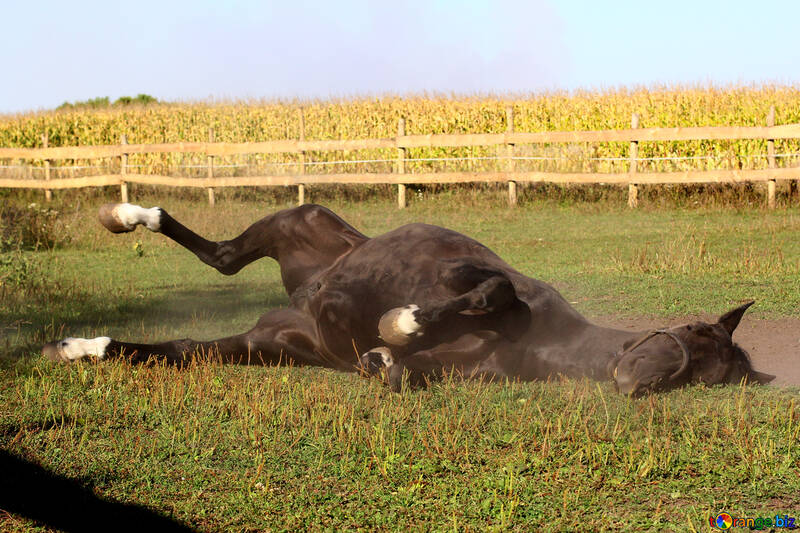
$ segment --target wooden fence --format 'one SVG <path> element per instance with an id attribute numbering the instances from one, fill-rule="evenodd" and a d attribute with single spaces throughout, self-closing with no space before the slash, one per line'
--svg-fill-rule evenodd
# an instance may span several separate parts
<path id="1" fill-rule="evenodd" d="M 244 143 L 214 142 L 214 131 L 209 131 L 209 142 L 189 142 L 162 144 L 128 144 L 124 134 L 119 145 L 64 147 L 49 147 L 47 136 L 43 136 L 43 148 L 0 148 L 0 159 L 44 160 L 44 179 L 0 179 L 0 188 L 44 189 L 48 201 L 52 190 L 96 186 L 120 186 L 121 200 L 128 201 L 127 183 L 184 187 L 208 188 L 209 204 L 214 205 L 214 188 L 236 186 L 297 186 L 299 204 L 305 201 L 305 186 L 311 184 L 398 184 L 398 207 L 405 207 L 405 185 L 487 182 L 507 182 L 509 203 L 516 204 L 517 184 L 534 182 L 628 185 L 628 206 L 635 207 L 638 202 L 638 184 L 678 184 L 766 182 L 766 203 L 774 208 L 776 180 L 800 180 L 800 167 L 777 168 L 774 146 L 774 140 L 800 138 L 800 124 L 774 126 L 774 109 L 770 110 L 765 126 L 733 127 L 639 128 L 639 117 L 633 114 L 631 129 L 598 131 L 514 132 L 513 108 L 507 108 L 507 132 L 495 134 L 450 134 L 406 135 L 404 119 L 399 119 L 397 136 L 393 138 L 348 140 L 305 140 L 302 111 L 300 115 L 300 139 Z M 768 169 L 738 169 L 696 170 L 673 172 L 638 172 L 638 144 L 645 142 L 712 140 L 750 140 L 766 140 Z M 565 143 L 603 143 L 630 142 L 628 171 L 616 173 L 517 171 L 514 147 L 521 145 Z M 460 171 L 406 173 L 407 151 L 412 148 L 469 147 L 496 146 L 503 150 L 504 169 L 500 171 Z M 307 174 L 305 154 L 310 151 L 351 151 L 373 149 L 396 149 L 395 171 L 390 173 L 375 172 L 316 174 Z M 214 177 L 214 158 L 242 154 L 280 154 L 298 154 L 296 170 L 293 174 L 228 177 Z M 194 153 L 207 155 L 206 178 L 180 177 L 129 172 L 128 155 L 146 153 Z M 120 173 L 67 178 L 51 179 L 50 161 L 69 159 L 102 159 L 119 157 Z"/>

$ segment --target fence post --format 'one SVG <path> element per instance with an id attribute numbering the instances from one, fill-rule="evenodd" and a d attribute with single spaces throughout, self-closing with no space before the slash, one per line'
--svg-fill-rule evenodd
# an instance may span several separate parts
<path id="1" fill-rule="evenodd" d="M 124 180 L 127 173 L 128 161 L 128 153 L 122 153 L 120 157 L 120 166 L 121 182 L 120 186 L 121 202 L 125 203 L 129 202 L 127 182 Z M 124 146 L 128 144 L 127 137 L 124 133 L 120 137 L 120 144 Z"/>
<path id="2" fill-rule="evenodd" d="M 629 175 L 632 181 L 638 169 L 638 141 L 633 140 L 630 144 L 630 160 Z M 628 207 L 633 208 L 638 207 L 638 185 L 630 180 L 628 190 Z M 639 127 L 639 118 L 638 114 L 634 113 L 631 120 L 631 128 L 635 129 Z"/>
<path id="3" fill-rule="evenodd" d="M 299 142 L 305 142 L 305 124 L 303 107 L 298 109 L 299 121 Z M 298 174 L 302 176 L 306 171 L 306 154 L 304 150 L 301 150 L 299 157 Z M 305 201 L 305 184 L 299 182 L 298 187 L 298 205 L 304 205 Z"/>
<path id="4" fill-rule="evenodd" d="M 405 119 L 401 117 L 398 121 L 398 128 L 397 139 L 396 141 L 398 145 L 397 152 L 397 174 L 405 174 L 405 167 L 406 149 L 399 146 L 399 138 L 405 136 Z M 406 186 L 402 183 L 398 183 L 398 208 L 402 209 L 406 207 Z"/>
<path id="5" fill-rule="evenodd" d="M 50 172 L 50 162 L 47 158 L 44 161 L 45 181 L 50 181 L 51 177 Z M 49 137 L 47 132 L 42 135 L 43 148 L 49 148 Z M 48 189 L 45 189 L 45 200 L 49 203 L 52 199 L 52 190 Z"/>
<path id="6" fill-rule="evenodd" d="M 506 166 L 509 177 L 513 177 L 515 171 L 514 150 L 514 143 L 506 143 L 506 155 L 507 159 Z M 517 203 L 517 183 L 512 179 L 508 179 L 508 200 L 509 206 L 514 207 Z M 507 124 L 506 133 L 514 133 L 514 123 L 513 106 L 508 106 L 506 109 L 506 120 Z"/>
<path id="7" fill-rule="evenodd" d="M 207 157 L 207 177 L 209 181 L 213 179 L 213 156 L 209 155 Z M 215 206 L 215 192 L 213 187 L 208 187 L 207 191 L 208 195 L 208 202 L 211 207 Z M 215 136 L 213 127 L 209 128 L 208 141 L 210 143 L 214 143 Z"/>
<path id="8" fill-rule="evenodd" d="M 767 204 L 768 208 L 773 209 L 775 208 L 776 184 L 776 180 L 773 178 L 767 182 Z M 775 169 L 776 165 L 774 141 L 773 139 L 767 139 L 767 153 L 768 167 L 771 169 Z M 775 125 L 775 107 L 771 105 L 767 117 L 767 126 L 771 127 Z"/>

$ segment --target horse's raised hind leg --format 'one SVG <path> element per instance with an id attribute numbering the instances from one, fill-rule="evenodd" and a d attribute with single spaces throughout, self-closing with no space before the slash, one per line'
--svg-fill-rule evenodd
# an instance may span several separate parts
<path id="1" fill-rule="evenodd" d="M 314 365 L 341 368 L 346 364 L 332 358 L 324 357 L 318 347 L 316 331 L 310 317 L 292 309 L 282 309 L 266 313 L 253 329 L 245 333 L 216 340 L 200 342 L 189 339 L 175 340 L 154 344 L 124 342 L 105 337 L 90 339 L 67 338 L 44 346 L 41 353 L 52 360 L 71 362 L 86 358 L 107 359 L 126 357 L 136 364 L 151 361 L 163 361 L 167 363 L 180 365 L 190 361 L 193 356 L 219 356 L 224 363 L 263 365 L 285 364 L 290 361 L 299 365 Z M 353 364 L 349 370 L 354 370 Z"/>
<path id="2" fill-rule="evenodd" d="M 390 310 L 381 317 L 379 324 L 379 331 L 381 338 L 391 345 L 403 346 L 424 335 L 426 327 L 458 314 L 497 314 L 511 311 L 508 318 L 516 323 L 525 324 L 530 315 L 530 310 L 526 304 L 518 299 L 513 284 L 505 274 L 499 271 L 480 267 L 465 263 L 446 271 L 440 278 L 441 283 L 453 289 L 457 295 L 451 298 L 422 304 L 411 304 Z M 514 330 L 514 324 L 505 324 L 503 329 L 509 326 Z"/>
<path id="3" fill-rule="evenodd" d="M 278 212 L 263 218 L 250 226 L 243 233 L 231 240 L 211 241 L 200 236 L 181 224 L 160 207 L 146 208 L 126 203 L 105 205 L 100 208 L 99 215 L 100 222 L 110 231 L 117 233 L 133 231 L 137 225 L 143 225 L 152 231 L 162 233 L 195 254 L 200 260 L 226 275 L 233 275 L 250 263 L 263 257 L 270 257 L 279 261 L 285 287 L 290 294 L 303 282 L 316 272 L 328 267 L 339 257 L 367 238 L 329 210 L 321 206 L 307 205 Z"/>
<path id="4" fill-rule="evenodd" d="M 142 225 L 152 231 L 161 233 L 175 241 L 195 254 L 200 260 L 227 275 L 232 275 L 251 262 L 271 254 L 270 246 L 265 246 L 263 235 L 268 235 L 265 228 L 267 217 L 254 224 L 238 237 L 230 241 L 210 241 L 200 236 L 181 224 L 160 207 L 146 208 L 126 203 L 119 204 L 104 204 L 99 211 L 99 220 L 110 232 L 119 233 L 134 231 L 137 225 Z M 255 238 L 260 234 L 262 238 Z"/>

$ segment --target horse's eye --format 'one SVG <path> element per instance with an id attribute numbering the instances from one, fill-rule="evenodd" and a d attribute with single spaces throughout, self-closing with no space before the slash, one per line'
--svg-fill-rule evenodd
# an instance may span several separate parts
<path id="1" fill-rule="evenodd" d="M 691 325 L 687 325 L 687 327 L 686 325 L 687 331 L 692 331 L 692 327 Z"/>

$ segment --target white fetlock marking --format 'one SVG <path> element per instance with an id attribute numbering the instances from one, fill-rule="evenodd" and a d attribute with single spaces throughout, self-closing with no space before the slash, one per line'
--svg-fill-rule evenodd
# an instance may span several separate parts
<path id="1" fill-rule="evenodd" d="M 60 355 L 66 359 L 73 361 L 87 356 L 91 356 L 103 359 L 105 355 L 105 351 L 108 345 L 112 340 L 108 337 L 99 337 L 94 339 L 72 338 L 68 338 L 64 339 L 58 343 L 58 348 Z"/>
<path id="2" fill-rule="evenodd" d="M 156 232 L 160 231 L 161 223 L 161 209 L 157 207 L 147 209 L 140 206 L 127 203 L 122 203 L 113 208 L 113 216 L 129 230 L 134 229 L 136 225 L 141 224 L 145 225 L 150 230 Z"/>
<path id="3" fill-rule="evenodd" d="M 410 335 L 420 330 L 422 326 L 416 320 L 413 313 L 419 309 L 418 305 L 412 304 L 411 305 L 405 306 L 402 311 L 398 314 L 396 321 L 396 328 L 402 333 L 406 335 Z"/>

